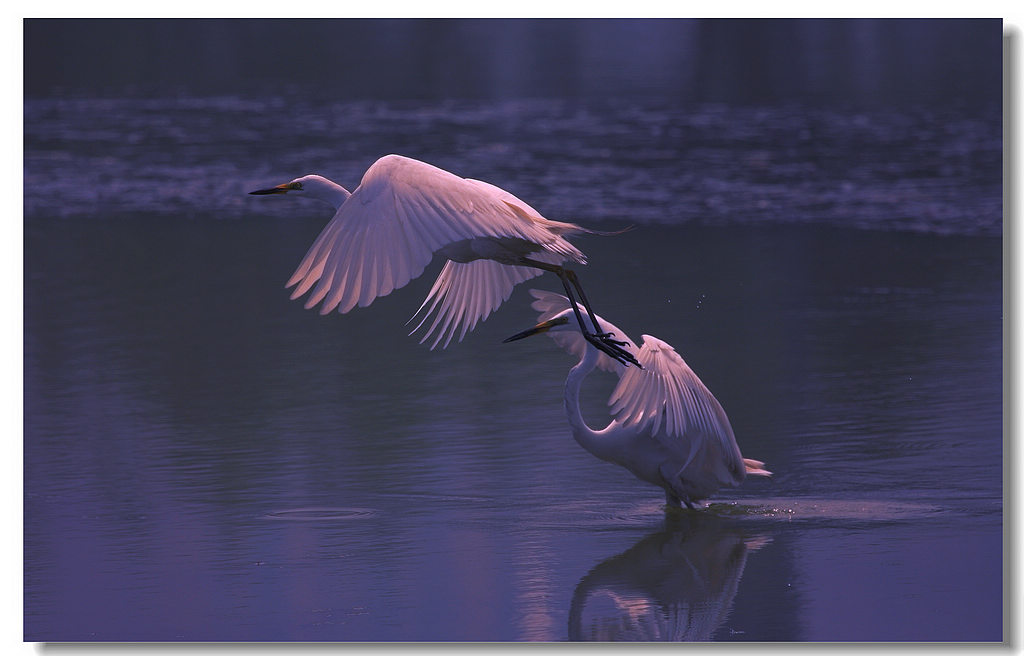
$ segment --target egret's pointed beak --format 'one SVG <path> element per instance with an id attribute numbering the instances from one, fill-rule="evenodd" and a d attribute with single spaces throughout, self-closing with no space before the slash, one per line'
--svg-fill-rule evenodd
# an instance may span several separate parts
<path id="1" fill-rule="evenodd" d="M 255 195 L 260 195 L 283 194 L 293 188 L 288 182 L 271 188 L 252 191 L 248 194 Z"/>
<path id="2" fill-rule="evenodd" d="M 542 322 L 531 328 L 504 339 L 502 343 L 506 343 L 526 338 L 537 334 L 541 334 L 551 329 L 552 327 L 566 323 L 564 317 Z"/>

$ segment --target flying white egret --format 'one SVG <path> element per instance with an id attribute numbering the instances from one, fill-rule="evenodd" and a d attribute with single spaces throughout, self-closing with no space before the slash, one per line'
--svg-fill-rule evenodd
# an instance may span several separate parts
<path id="1" fill-rule="evenodd" d="M 649 335 L 643 335 L 643 345 L 639 348 L 627 338 L 622 346 L 633 354 L 642 368 L 625 367 L 587 345 L 576 326 L 570 322 L 571 310 L 566 297 L 550 292 L 531 289 L 534 300 L 532 307 L 540 313 L 540 323 L 503 341 L 508 342 L 545 332 L 561 347 L 581 359 L 569 372 L 565 385 L 564 404 L 573 437 L 585 449 L 600 459 L 624 467 L 640 479 L 663 488 L 669 505 L 679 507 L 681 501 L 693 509 L 693 503 L 707 498 L 721 487 L 739 485 L 747 475 L 771 476 L 762 462 L 742 457 L 726 414 L 720 404 L 671 345 Z M 615 418 L 603 429 L 595 431 L 586 424 L 581 412 L 579 398 L 582 381 L 596 367 L 617 373 L 620 378 L 608 401 Z M 606 320 L 599 318 L 601 325 L 614 334 L 626 334 Z"/>
<path id="2" fill-rule="evenodd" d="M 420 275 L 436 253 L 448 260 L 414 318 L 430 304 L 414 332 L 436 311 L 436 316 L 421 340 L 422 344 L 437 330 L 432 349 L 444 339 L 443 349 L 460 329 L 459 340 L 508 299 L 515 285 L 549 270 L 560 277 L 585 339 L 615 360 L 636 364 L 634 359 L 610 333 L 603 331 L 573 271 L 562 266 L 564 262 L 587 263 L 584 254 L 564 238 L 577 233 L 601 234 L 573 223 L 548 220 L 516 196 L 485 182 L 463 178 L 418 160 L 392 154 L 380 158 L 367 170 L 354 193 L 319 175 L 308 175 L 274 187 L 249 192 L 256 195 L 295 193 L 331 203 L 337 212 L 320 233 L 285 287 L 296 286 L 290 298 L 294 299 L 313 289 L 304 306 L 308 309 L 321 302 L 320 314 L 327 314 L 336 308 L 342 313 L 369 305 L 375 298 L 389 294 Z M 576 298 L 590 317 L 594 330 L 586 328 Z"/>

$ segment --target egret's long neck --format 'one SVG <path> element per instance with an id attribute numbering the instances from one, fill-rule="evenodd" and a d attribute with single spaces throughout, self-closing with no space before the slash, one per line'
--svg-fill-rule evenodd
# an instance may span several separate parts
<path id="1" fill-rule="evenodd" d="M 350 192 L 343 187 L 325 178 L 321 178 L 316 186 L 308 186 L 306 192 L 309 197 L 315 198 L 330 203 L 337 211 L 350 196 Z"/>
<path id="2" fill-rule="evenodd" d="M 596 366 L 600 355 L 599 351 L 588 344 L 584 356 L 578 364 L 571 369 L 567 377 L 565 387 L 564 403 L 568 421 L 571 427 L 574 439 L 586 450 L 600 457 L 603 450 L 603 441 L 600 434 L 589 427 L 583 418 L 579 400 L 580 392 L 583 381 Z"/>

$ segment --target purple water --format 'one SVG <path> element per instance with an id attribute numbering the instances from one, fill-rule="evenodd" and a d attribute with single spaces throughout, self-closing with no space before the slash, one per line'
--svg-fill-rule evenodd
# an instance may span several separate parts
<path id="1" fill-rule="evenodd" d="M 25 102 L 25 635 L 26 641 L 381 640 L 1002 640 L 1002 343 L 1001 136 L 998 115 L 950 110 L 845 110 L 783 106 L 659 106 L 625 101 L 323 102 L 299 98 L 192 97 L 172 99 L 30 99 Z M 776 476 L 724 491 L 699 516 L 665 516 L 661 492 L 581 450 L 570 437 L 560 402 L 570 359 L 546 339 L 499 343 L 535 322 L 524 288 L 462 343 L 433 353 L 406 336 L 405 320 L 417 309 L 440 264 L 402 290 L 346 315 L 319 316 L 288 300 L 283 284 L 331 212 L 313 202 L 248 196 L 245 192 L 317 171 L 351 188 L 374 158 L 398 152 L 507 188 L 549 216 L 607 230 L 635 224 L 631 233 L 578 240 L 591 261 L 580 273 L 597 310 L 636 338 L 647 332 L 673 344 L 725 406 L 745 455 L 764 460 Z M 590 422 L 603 426 L 611 381 L 595 373 L 586 390 Z M 557 290 L 557 280 L 541 277 L 533 285 Z"/>

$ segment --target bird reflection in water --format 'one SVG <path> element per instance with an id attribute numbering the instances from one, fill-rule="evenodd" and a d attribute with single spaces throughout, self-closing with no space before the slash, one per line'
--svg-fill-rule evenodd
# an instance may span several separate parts
<path id="1" fill-rule="evenodd" d="M 708 641 L 729 615 L 749 554 L 772 541 L 768 535 L 752 534 L 736 523 L 712 516 L 668 517 L 664 530 L 645 537 L 631 548 L 596 565 L 577 585 L 570 605 L 568 635 L 571 641 Z"/>

